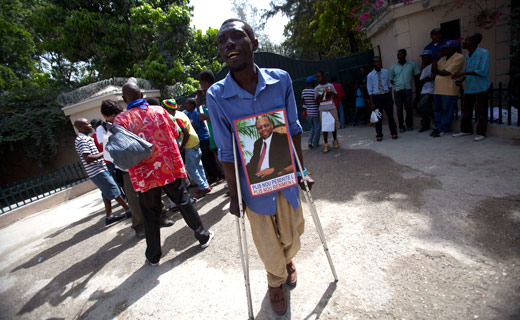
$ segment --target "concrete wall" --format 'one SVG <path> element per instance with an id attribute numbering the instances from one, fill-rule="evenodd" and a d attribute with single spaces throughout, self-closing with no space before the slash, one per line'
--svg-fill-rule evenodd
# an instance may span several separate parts
<path id="1" fill-rule="evenodd" d="M 421 62 L 420 55 L 423 49 L 430 41 L 429 33 L 433 28 L 440 27 L 440 24 L 460 18 L 461 36 L 464 37 L 476 32 L 482 33 L 483 39 L 481 46 L 490 52 L 490 81 L 498 84 L 501 80 L 505 85 L 509 81 L 510 59 L 510 48 L 509 43 L 511 38 L 510 29 L 506 22 L 499 22 L 488 31 L 476 26 L 472 19 L 478 11 L 477 6 L 469 1 L 463 6 L 455 9 L 454 5 L 461 1 L 454 1 L 432 0 L 427 7 L 423 6 L 424 1 L 416 1 L 409 5 L 395 4 L 388 12 L 373 23 L 367 30 L 367 35 L 371 40 L 376 55 L 379 55 L 378 46 L 381 51 L 383 66 L 388 69 L 397 61 L 396 55 L 398 49 L 405 48 L 408 53 L 408 60 L 415 61 L 420 68 Z M 487 9 L 497 8 L 509 15 L 509 7 L 510 1 L 497 0 L 495 1 L 477 1 L 480 5 L 484 5 Z"/>

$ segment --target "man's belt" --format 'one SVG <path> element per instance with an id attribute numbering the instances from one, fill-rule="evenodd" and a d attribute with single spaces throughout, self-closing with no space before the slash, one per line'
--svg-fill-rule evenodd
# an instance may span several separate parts
<path id="1" fill-rule="evenodd" d="M 373 95 L 383 95 L 389 93 L 389 89 L 388 91 L 385 91 L 381 93 L 376 93 Z"/>

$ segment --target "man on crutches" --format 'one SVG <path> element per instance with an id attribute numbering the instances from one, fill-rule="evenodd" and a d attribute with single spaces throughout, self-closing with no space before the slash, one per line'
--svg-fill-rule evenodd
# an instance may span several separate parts
<path id="1" fill-rule="evenodd" d="M 303 159 L 301 149 L 301 127 L 298 121 L 297 109 L 292 86 L 292 81 L 288 73 L 282 70 L 258 68 L 254 62 L 254 52 L 258 47 L 258 42 L 251 27 L 241 20 L 231 19 L 223 23 L 218 33 L 218 47 L 220 54 L 230 71 L 225 78 L 211 86 L 207 92 L 207 104 L 212 121 L 215 140 L 219 149 L 219 155 L 229 187 L 231 200 L 230 212 L 235 215 L 240 214 L 235 165 L 239 168 L 239 179 L 247 217 L 250 222 L 253 240 L 266 269 L 270 300 L 274 312 L 281 315 L 286 312 L 287 307 L 283 284 L 295 287 L 297 278 L 293 258 L 300 249 L 300 238 L 304 228 L 303 214 L 297 185 L 293 185 L 278 192 L 255 196 L 251 193 L 243 164 L 234 163 L 233 154 L 233 120 L 281 108 L 286 116 L 286 124 L 298 157 L 303 167 Z M 305 178 L 309 188 L 315 182 L 306 174 L 303 178 L 298 179 L 301 187 Z M 270 126 L 266 123 L 261 125 Z"/>

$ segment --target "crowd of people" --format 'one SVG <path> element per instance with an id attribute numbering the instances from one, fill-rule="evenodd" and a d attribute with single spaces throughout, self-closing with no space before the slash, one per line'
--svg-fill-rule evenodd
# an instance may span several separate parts
<path id="1" fill-rule="evenodd" d="M 421 54 L 421 69 L 413 61 L 407 60 L 407 52 L 404 48 L 397 51 L 397 62 L 388 69 L 383 68 L 381 57 L 377 56 L 373 58 L 373 70 L 369 72 L 367 67 L 360 68 L 361 78 L 354 82 L 352 97 L 346 96 L 342 86 L 331 76 L 331 83 L 326 83 L 323 71 L 306 78 L 307 87 L 302 91 L 302 101 L 303 113 L 310 127 L 308 145 L 310 149 L 319 147 L 320 131 L 323 135 L 323 153 L 329 153 L 328 132 L 332 132 L 334 140 L 333 147 L 338 148 L 336 129 L 345 126 L 346 114 L 350 114 L 351 126 L 368 124 L 374 110 L 379 121 L 372 120 L 370 124 L 375 126 L 377 142 L 383 140 L 382 120 L 383 111 L 386 116 L 392 139 L 398 139 L 398 134 L 414 130 L 414 108 L 421 117 L 419 132 L 431 131 L 430 136 L 439 137 L 449 134 L 460 91 L 464 88 L 460 127 L 460 131 L 451 135 L 455 138 L 473 134 L 472 120 L 475 116 L 476 128 L 475 142 L 485 140 L 487 128 L 487 111 L 489 83 L 489 52 L 479 46 L 483 36 L 478 32 L 465 38 L 460 44 L 458 40 L 443 40 L 441 28 L 434 28 L 430 34 L 431 42 L 425 46 Z M 346 98 L 352 98 L 355 107 L 353 112 L 346 112 L 341 103 Z M 460 47 L 468 52 L 465 56 L 459 53 Z M 416 100 L 412 97 L 415 88 Z M 397 122 L 394 116 L 394 110 L 397 116 Z M 333 120 L 335 125 L 330 125 Z"/>
<path id="2" fill-rule="evenodd" d="M 107 225 L 128 217 L 132 217 L 132 226 L 138 237 L 146 239 L 146 263 L 155 266 L 160 262 L 161 254 L 160 226 L 171 226 L 174 222 L 164 214 L 163 192 L 170 201 L 170 209 L 177 208 L 202 248 L 208 247 L 215 234 L 203 225 L 193 202 L 211 192 L 211 185 L 226 181 L 230 203 L 229 212 L 240 217 L 242 205 L 250 223 L 253 241 L 266 270 L 269 298 L 273 311 L 281 315 L 287 311 L 287 303 L 283 286 L 294 287 L 297 282 L 296 266 L 293 259 L 300 248 L 300 238 L 305 228 L 299 188 L 312 187 L 314 180 L 305 172 L 301 144 L 302 128 L 298 120 L 298 112 L 291 79 L 288 73 L 279 69 L 259 68 L 253 61 L 258 45 L 253 29 L 243 20 L 231 19 L 223 23 L 217 34 L 218 50 L 229 71 L 225 78 L 216 83 L 212 71 L 203 71 L 199 77 L 201 87 L 196 96 L 185 101 L 182 112 L 175 99 L 158 100 L 146 99 L 136 83 L 128 82 L 122 87 L 123 99 L 127 105 L 125 111 L 117 101 L 104 100 L 99 108 L 104 120 L 77 119 L 74 124 L 79 133 L 74 144 L 89 177 L 101 191 L 106 213 L 105 221 Z M 477 134 L 474 140 L 480 142 L 486 135 L 486 114 L 485 110 L 489 57 L 486 50 L 478 47 L 482 37 L 478 33 L 466 38 L 461 46 L 469 52 L 466 57 L 457 52 L 458 41 L 443 41 L 438 28 L 431 32 L 432 41 L 422 53 L 421 71 L 413 62 L 406 60 L 407 52 L 403 49 L 398 51 L 396 63 L 388 70 L 383 67 L 381 57 L 374 57 L 372 72 L 364 67 L 360 69 L 363 78 L 355 82 L 355 109 L 352 125 L 366 124 L 371 112 L 377 110 L 386 114 L 392 139 L 398 139 L 398 130 L 403 133 L 414 129 L 412 92 L 414 80 L 420 87 L 419 109 L 422 115 L 420 132 L 428 131 L 433 122 L 432 137 L 438 137 L 450 131 L 451 118 L 461 82 L 465 80 L 465 94 L 460 132 L 456 136 L 472 134 L 472 109 L 476 104 Z M 321 133 L 324 141 L 323 153 L 330 152 L 328 131 L 332 133 L 332 148 L 340 148 L 336 131 L 347 124 L 343 105 L 346 94 L 342 86 L 332 77 L 330 83 L 325 80 L 325 73 L 321 71 L 306 78 L 307 86 L 302 92 L 302 104 L 311 129 L 308 142 L 309 148 L 318 148 Z M 117 167 L 104 147 L 109 139 L 112 125 L 121 126 L 152 144 L 152 155 L 127 171 Z M 248 164 L 235 159 L 234 148 L 241 143 L 234 136 L 235 119 L 254 118 L 258 137 L 254 142 L 253 156 Z M 263 180 L 291 173 L 298 178 L 294 184 L 271 193 L 253 195 L 248 185 L 248 174 Z M 285 132 L 274 132 L 274 122 L 266 114 L 278 112 L 283 108 Z M 111 205 L 114 199 L 125 209 L 125 214 L 113 215 Z M 377 142 L 383 139 L 382 119 L 375 123 Z M 299 158 L 302 168 L 301 172 L 294 172 L 290 156 Z M 397 107 L 397 123 L 394 119 L 394 100 Z M 288 154 L 287 161 L 280 161 L 280 154 Z M 190 185 L 197 188 L 192 196 L 188 191 Z M 238 196 L 238 187 L 242 192 L 242 200 Z M 287 145 L 278 150 L 282 144 L 276 141 L 281 141 Z M 88 137 L 96 128 L 94 137 Z"/>

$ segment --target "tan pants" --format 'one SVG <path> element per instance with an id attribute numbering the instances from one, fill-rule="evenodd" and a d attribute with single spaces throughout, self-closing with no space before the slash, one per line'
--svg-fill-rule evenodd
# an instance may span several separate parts
<path id="1" fill-rule="evenodd" d="M 252 232 L 252 236 L 259 255 L 265 266 L 267 274 L 268 285 L 272 287 L 278 287 L 284 283 L 288 276 L 286 266 L 292 259 L 300 249 L 300 237 L 304 230 L 304 224 L 303 211 L 301 205 L 295 210 L 282 194 L 279 191 L 277 202 L 277 211 L 276 215 L 264 215 L 256 213 L 246 207 L 246 213 L 249 220 Z"/>

